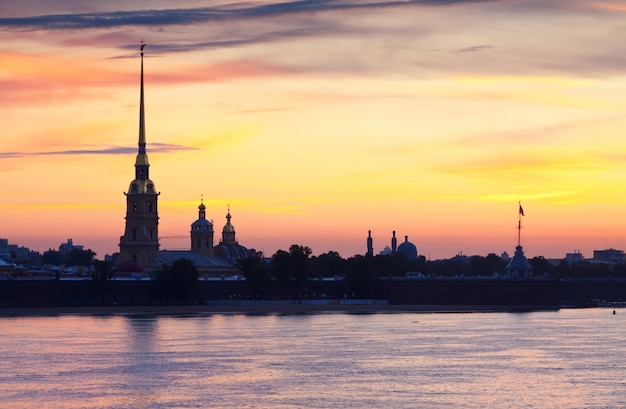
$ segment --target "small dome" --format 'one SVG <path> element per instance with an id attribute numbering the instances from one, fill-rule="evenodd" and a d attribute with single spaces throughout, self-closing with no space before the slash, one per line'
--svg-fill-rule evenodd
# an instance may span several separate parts
<path id="1" fill-rule="evenodd" d="M 191 224 L 192 231 L 196 231 L 200 230 L 205 231 L 213 231 L 213 224 L 209 221 L 205 219 L 199 219 L 195 221 Z"/>
<path id="2" fill-rule="evenodd" d="M 229 211 L 226 216 L 227 222 L 224 226 L 223 228 L 223 232 L 228 233 L 233 233 L 235 232 L 235 228 L 234 227 L 231 223 L 230 221 L 232 217 Z"/>
<path id="3" fill-rule="evenodd" d="M 405 236 L 405 240 L 403 243 L 398 246 L 397 251 L 398 252 L 406 257 L 407 259 L 412 260 L 416 260 L 418 256 L 417 250 L 416 246 L 412 243 L 408 241 L 408 236 Z"/>
<path id="4" fill-rule="evenodd" d="M 243 246 L 236 244 L 225 244 L 221 243 L 213 248 L 214 255 L 223 257 L 232 262 L 236 262 L 239 260 L 243 260 L 247 258 L 252 255 L 252 251 Z"/>

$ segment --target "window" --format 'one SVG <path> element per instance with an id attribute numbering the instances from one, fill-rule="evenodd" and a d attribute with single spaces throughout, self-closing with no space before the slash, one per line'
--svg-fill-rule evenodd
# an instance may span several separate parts
<path id="1" fill-rule="evenodd" d="M 132 209 L 133 213 L 137 213 L 138 209 L 138 204 L 135 200 L 132 205 Z"/>
<path id="2" fill-rule="evenodd" d="M 137 229 L 132 229 L 132 240 L 137 240 Z"/>
<path id="3" fill-rule="evenodd" d="M 152 213 L 152 203 L 150 200 L 147 204 L 147 208 L 149 213 Z"/>

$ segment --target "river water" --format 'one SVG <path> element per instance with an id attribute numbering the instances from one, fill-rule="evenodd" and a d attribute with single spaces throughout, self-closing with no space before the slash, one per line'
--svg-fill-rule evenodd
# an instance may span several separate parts
<path id="1" fill-rule="evenodd" d="M 522 313 L 439 313 L 268 315 L 223 314 L 181 317 L 163 316 L 57 316 L 0 318 L 0 408 L 405 408 L 626 408 L 626 310 L 595 309 Z"/>

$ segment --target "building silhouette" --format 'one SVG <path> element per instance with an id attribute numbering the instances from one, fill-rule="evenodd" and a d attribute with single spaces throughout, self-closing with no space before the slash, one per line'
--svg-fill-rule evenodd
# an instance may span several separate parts
<path id="1" fill-rule="evenodd" d="M 199 212 L 198 219 L 192 223 L 190 232 L 191 246 L 191 251 L 207 256 L 213 256 L 213 238 L 214 234 L 213 223 L 206 219 L 206 206 L 204 205 L 202 200 L 198 208 Z"/>
<path id="2" fill-rule="evenodd" d="M 408 241 L 408 236 L 405 235 L 405 241 L 398 246 L 397 243 L 396 233 L 395 229 L 392 233 L 391 243 L 391 247 L 386 246 L 379 254 L 380 255 L 394 254 L 398 253 L 403 255 L 410 261 L 417 260 L 418 256 L 417 247 L 412 243 Z M 373 247 L 373 239 L 371 235 L 371 230 L 368 230 L 367 245 L 367 252 L 366 254 L 371 256 L 374 252 Z"/>
<path id="3" fill-rule="evenodd" d="M 157 203 L 160 192 L 156 191 L 155 184 L 149 177 L 149 163 L 146 148 L 146 131 L 145 122 L 143 49 L 145 45 L 142 41 L 141 49 L 140 101 L 138 151 L 135 163 L 135 175 L 126 194 L 126 212 L 124 233 L 120 238 L 120 252 L 116 262 L 116 272 L 136 275 L 145 275 L 151 270 L 159 269 L 163 264 L 172 265 L 177 259 L 184 258 L 193 262 L 201 275 L 229 275 L 238 274 L 237 262 L 250 256 L 253 252 L 238 243 L 235 236 L 235 229 L 231 222 L 230 205 L 226 217 L 227 221 L 222 231 L 222 237 L 218 245 L 214 247 L 214 225 L 206 216 L 206 208 L 202 198 L 198 210 L 198 219 L 191 224 L 190 235 L 190 250 L 160 250 L 158 231 L 159 220 Z"/>
<path id="4" fill-rule="evenodd" d="M 520 203 L 519 205 L 518 218 L 518 239 L 514 254 L 506 268 L 506 274 L 508 278 L 519 279 L 528 279 L 532 278 L 532 267 L 525 256 L 521 244 L 521 217 L 524 216 L 524 211 Z"/>
<path id="5" fill-rule="evenodd" d="M 413 243 L 409 242 L 407 235 L 405 235 L 405 241 L 398 246 L 397 252 L 405 256 L 407 259 L 412 261 L 417 260 L 418 256 L 417 247 Z M 395 238 L 395 231 L 394 233 L 394 240 Z"/>
<path id="6" fill-rule="evenodd" d="M 124 233 L 120 238 L 118 263 L 135 263 L 145 267 L 154 264 L 159 249 L 158 232 L 158 195 L 155 186 L 149 176 L 149 170 L 150 166 L 146 149 L 145 115 L 144 100 L 143 49 L 145 45 L 142 41 L 141 50 L 140 101 L 138 152 L 135 163 L 135 178 L 131 181 L 126 197 L 126 212 Z"/>

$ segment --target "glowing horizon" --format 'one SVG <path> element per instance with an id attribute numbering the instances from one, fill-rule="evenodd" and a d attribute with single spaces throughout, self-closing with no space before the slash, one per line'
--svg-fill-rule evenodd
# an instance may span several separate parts
<path id="1" fill-rule="evenodd" d="M 447 258 L 458 254 L 513 253 L 517 240 L 517 201 L 524 204 L 522 243 L 527 256 L 563 257 L 577 249 L 589 258 L 594 249 L 626 247 L 624 208 L 626 193 L 620 186 L 625 179 L 626 79 L 621 34 L 626 6 L 620 2 L 553 1 L 549 4 L 504 0 L 496 2 L 410 0 L 406 2 L 355 0 L 247 3 L 187 0 L 170 9 L 167 1 L 155 0 L 143 8 L 115 0 L 106 3 L 72 0 L 57 6 L 41 0 L 7 0 L 0 5 L 0 79 L 5 97 L 0 103 L 4 136 L 0 153 L 3 196 L 0 237 L 41 252 L 71 239 L 102 256 L 116 251 L 124 228 L 125 192 L 133 177 L 138 131 L 139 75 L 139 42 L 145 39 L 146 133 L 151 177 L 159 192 L 160 236 L 188 236 L 202 194 L 219 239 L 229 203 L 239 243 L 269 255 L 292 244 L 309 245 L 317 255 L 334 249 L 344 257 L 365 253 L 367 232 L 372 229 L 376 254 L 389 244 L 394 229 L 400 243 L 406 234 L 426 258 Z M 161 248 L 189 248 L 189 239 L 161 239 Z"/>

